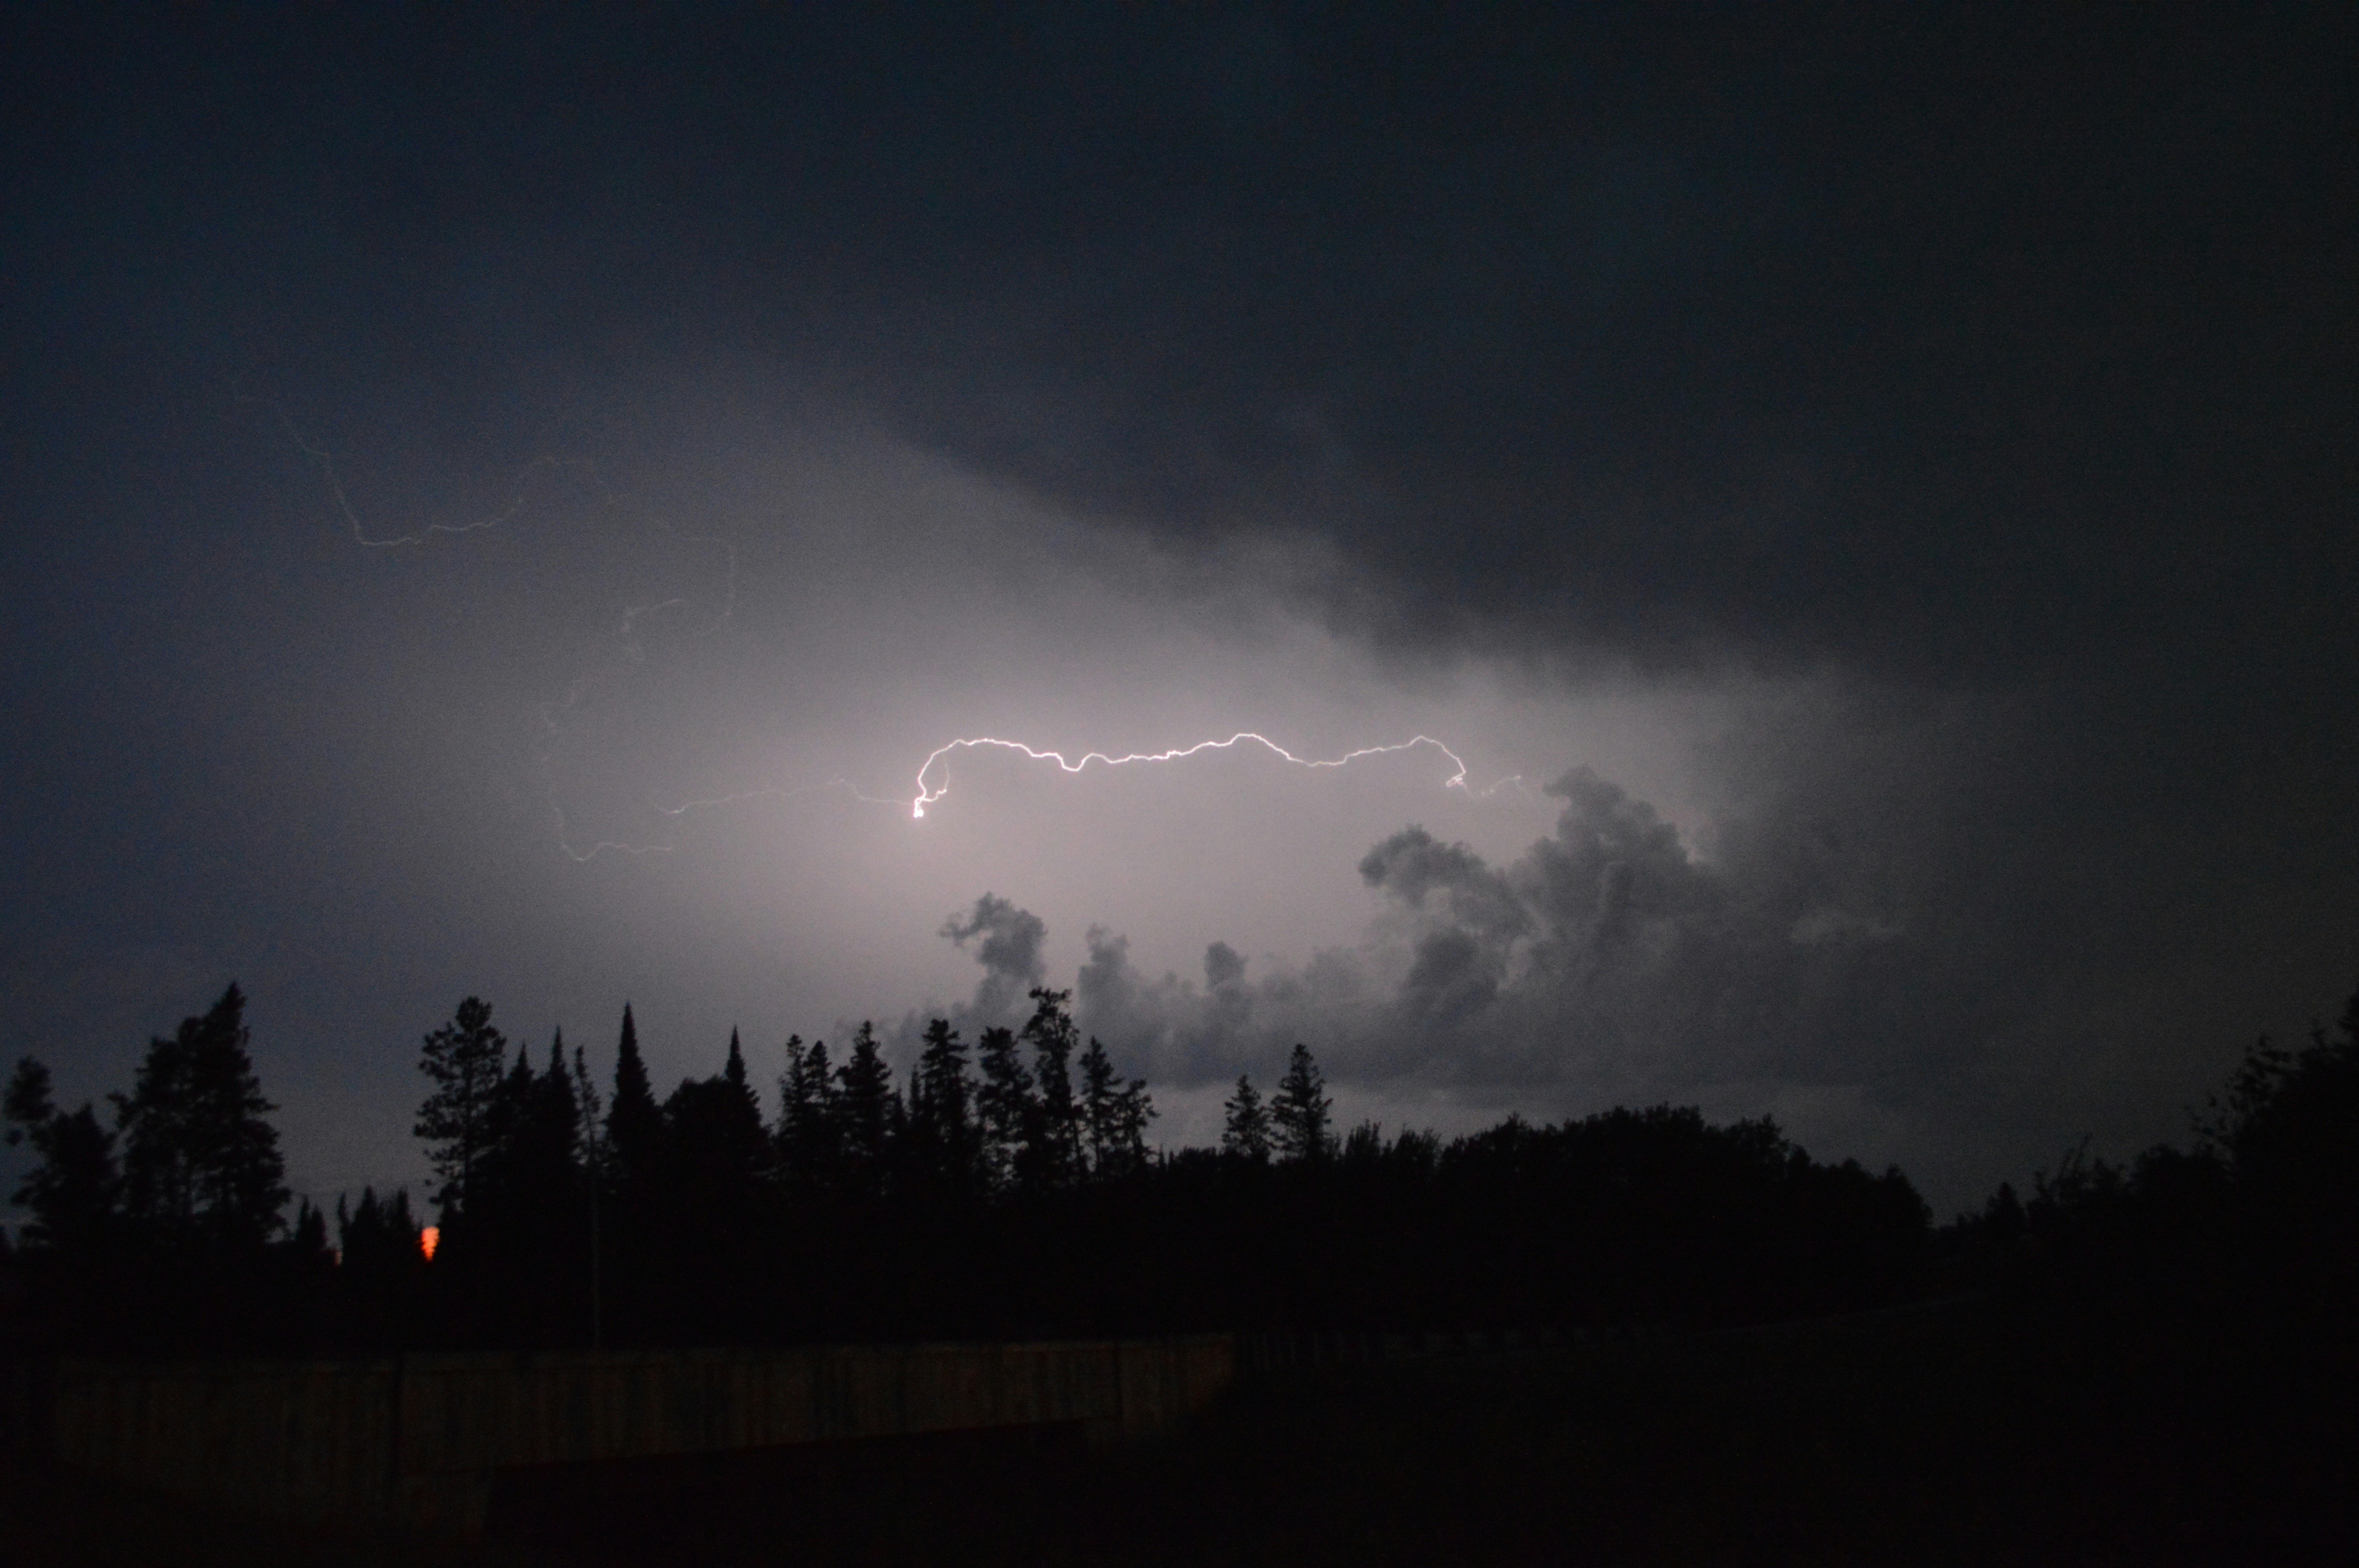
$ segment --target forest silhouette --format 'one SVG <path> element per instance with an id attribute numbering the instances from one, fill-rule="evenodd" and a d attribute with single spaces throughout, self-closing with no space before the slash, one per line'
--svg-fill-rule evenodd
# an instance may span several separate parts
<path id="1" fill-rule="evenodd" d="M 16 1198 L 30 1217 L 12 1254 L 14 1338 L 64 1348 L 294 1350 L 1028 1337 L 1218 1330 L 1269 1333 L 1551 1329 L 1589 1336 L 1758 1323 L 1999 1284 L 2111 1313 L 2266 1314 L 2289 1331 L 2315 1332 L 2359 1279 L 2359 999 L 2298 1054 L 2262 1041 L 2196 1128 L 2191 1148 L 2160 1144 L 2122 1169 L 2072 1152 L 2022 1200 L 2009 1185 L 1941 1230 L 1902 1173 L 1815 1162 L 1765 1119 L 1713 1125 L 1693 1108 L 1621 1108 L 1547 1126 L 1516 1118 L 1454 1140 L 1363 1124 L 1339 1134 L 1317 1063 L 1300 1044 L 1269 1093 L 1237 1079 L 1219 1149 L 1151 1148 L 1152 1097 L 1074 1023 L 1069 992 L 1036 988 L 1022 1026 L 984 1028 L 974 1042 L 936 1019 L 905 1075 L 863 1023 L 841 1056 L 794 1036 L 766 1117 L 734 1033 L 719 1071 L 656 1097 L 628 1006 L 603 1082 L 580 1047 L 511 1048 L 485 1002 L 471 996 L 422 1041 L 416 1130 L 435 1174 L 422 1205 L 406 1190 L 340 1195 L 332 1217 L 288 1196 L 276 1128 L 248 1054 L 244 994 L 233 984 L 209 1011 L 155 1041 L 111 1116 L 56 1105 L 47 1067 L 25 1058 L 6 1087 L 7 1137 L 36 1158 Z"/>
<path id="2" fill-rule="evenodd" d="M 1218 1150 L 1152 1148 L 1153 1099 L 1071 1016 L 1070 992 L 1036 988 L 1021 1027 L 985 1027 L 971 1044 L 944 1019 L 929 1023 L 909 1071 L 897 1075 L 866 1023 L 841 1054 L 794 1036 L 766 1117 L 734 1033 L 719 1071 L 656 1097 L 628 1006 L 603 1077 L 579 1046 L 510 1047 L 487 1003 L 470 996 L 422 1042 L 416 1130 L 434 1172 L 430 1192 L 341 1195 L 332 1218 L 303 1200 L 290 1217 L 276 1129 L 247 1052 L 243 994 L 233 984 L 209 1011 L 155 1042 L 111 1119 L 55 1105 L 47 1067 L 24 1059 L 7 1087 L 8 1136 L 37 1159 L 16 1198 L 30 1215 L 15 1268 L 30 1286 L 19 1335 L 72 1348 L 297 1350 L 1063 1336 L 1208 1330 L 1279 1332 L 1557 1329 L 1605 1336 L 1673 1325 L 1723 1325 L 1872 1304 L 1914 1289 L 1932 1243 L 1928 1209 L 1903 1175 L 1814 1162 L 1766 1119 L 1712 1126 L 1694 1108 L 1621 1109 L 1545 1127 L 1517 1119 L 1447 1142 L 1421 1130 L 1337 1130 L 1319 1065 L 1300 1044 L 1268 1095 L 1238 1079 Z"/>

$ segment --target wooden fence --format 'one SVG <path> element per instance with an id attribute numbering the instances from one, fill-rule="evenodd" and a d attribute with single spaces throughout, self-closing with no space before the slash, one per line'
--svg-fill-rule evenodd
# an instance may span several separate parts
<path id="1" fill-rule="evenodd" d="M 1158 1340 L 538 1355 L 419 1355 L 367 1360 L 147 1365 L 70 1360 L 57 1364 L 47 1415 L 57 1458 L 145 1485 L 277 1517 L 358 1521 L 382 1519 L 463 1532 L 481 1528 L 495 1472 L 512 1466 L 716 1452 L 850 1439 L 1053 1423 L 1079 1423 L 1097 1442 L 1154 1433 L 1207 1405 L 1235 1376 L 1235 1352 L 1229 1336 Z"/>

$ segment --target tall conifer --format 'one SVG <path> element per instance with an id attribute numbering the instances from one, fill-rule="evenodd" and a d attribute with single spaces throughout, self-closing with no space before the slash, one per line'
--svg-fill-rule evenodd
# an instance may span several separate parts
<path id="1" fill-rule="evenodd" d="M 910 1128 L 915 1157 L 933 1184 L 951 1191 L 967 1191 L 980 1179 L 981 1142 L 973 1109 L 975 1087 L 968 1072 L 966 1049 L 957 1031 L 944 1019 L 934 1019 L 922 1034 L 923 1050 L 909 1084 Z"/>
<path id="2" fill-rule="evenodd" d="M 654 1181 L 659 1170 L 664 1135 L 662 1115 L 655 1098 L 641 1054 L 632 1010 L 626 1002 L 621 1025 L 612 1098 L 606 1114 L 606 1148 L 617 1181 L 626 1185 L 643 1185 Z"/>
<path id="3" fill-rule="evenodd" d="M 123 1187 L 113 1135 L 103 1128 L 89 1102 L 72 1113 L 60 1113 L 52 1103 L 50 1071 L 36 1059 L 20 1059 L 5 1097 L 5 1142 L 11 1147 L 28 1142 L 38 1161 L 10 1198 L 31 1213 L 23 1237 L 30 1245 L 67 1253 L 86 1253 L 99 1249 L 117 1236 Z"/>
<path id="4" fill-rule="evenodd" d="M 1035 987 L 1029 993 L 1036 1008 L 1021 1033 L 1034 1047 L 1033 1071 L 1037 1086 L 1037 1109 L 1018 1156 L 1018 1179 L 1035 1186 L 1070 1185 L 1081 1170 L 1082 1108 L 1073 1094 L 1070 1065 L 1080 1035 L 1068 1010 L 1072 992 Z"/>
<path id="5" fill-rule="evenodd" d="M 1278 1153 L 1291 1162 L 1313 1162 L 1322 1160 L 1332 1152 L 1333 1139 L 1331 1128 L 1332 1101 L 1325 1092 L 1321 1075 L 1306 1046 L 1299 1043 L 1292 1049 L 1288 1069 L 1269 1106 L 1273 1137 Z"/>
<path id="6" fill-rule="evenodd" d="M 1014 1176 L 1016 1157 L 1038 1115 L 1032 1076 L 1022 1058 L 1014 1031 L 995 1026 L 984 1029 L 978 1044 L 981 1083 L 976 1095 L 984 1171 L 989 1184 L 995 1187 L 1006 1185 Z"/>
<path id="7" fill-rule="evenodd" d="M 837 1075 L 839 1119 L 842 1131 L 844 1168 L 857 1190 L 873 1195 L 884 1189 L 891 1152 L 890 1144 L 897 1106 L 891 1069 L 883 1058 L 871 1023 L 864 1022 L 856 1032 L 849 1056 Z"/>
<path id="8" fill-rule="evenodd" d="M 1224 1104 L 1224 1126 L 1221 1146 L 1223 1153 L 1258 1164 L 1268 1162 L 1271 1146 L 1269 1117 L 1261 1096 L 1250 1082 L 1249 1076 L 1241 1074 L 1231 1098 Z"/>
<path id="9" fill-rule="evenodd" d="M 472 995 L 457 1005 L 452 1021 L 425 1037 L 419 1066 L 435 1086 L 419 1109 L 413 1133 L 426 1142 L 439 1184 L 435 1195 L 446 1222 L 464 1209 L 479 1163 L 490 1146 L 495 1106 L 506 1066 L 506 1037 L 491 1022 L 491 1007 Z"/>
<path id="10" fill-rule="evenodd" d="M 265 1098 L 246 1049 L 249 1033 L 243 1021 L 244 995 L 234 982 L 204 1016 L 184 1020 L 174 1037 L 153 1039 L 129 1096 L 115 1095 L 128 1212 L 156 1238 L 173 1245 L 251 1249 L 277 1232 L 288 1195 L 277 1130 L 265 1119 L 276 1107 Z"/>

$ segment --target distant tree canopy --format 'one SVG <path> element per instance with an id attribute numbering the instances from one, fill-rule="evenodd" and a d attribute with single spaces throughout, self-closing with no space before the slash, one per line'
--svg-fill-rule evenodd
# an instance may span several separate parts
<path id="1" fill-rule="evenodd" d="M 1083 1335 L 1232 1328 L 1388 1329 L 1730 1323 L 1869 1304 L 1924 1285 L 1925 1270 L 2021 1271 L 2081 1292 L 2272 1303 L 2270 1324 L 2321 1325 L 2359 1283 L 2359 1001 L 2298 1052 L 2256 1045 L 2187 1150 L 2159 1145 L 2123 1170 L 2079 1151 L 1933 1237 L 1924 1203 L 1899 1172 L 1816 1162 L 1765 1119 L 1712 1125 L 1694 1108 L 1620 1108 L 1544 1127 L 1516 1119 L 1454 1140 L 1362 1123 L 1339 1137 L 1320 1065 L 1299 1044 L 1267 1097 L 1241 1076 L 1227 1098 L 1219 1149 L 1151 1150 L 1152 1098 L 1073 1022 L 1071 992 L 1038 988 L 1020 1028 L 985 1027 L 972 1044 L 945 1019 L 929 1023 L 904 1074 L 864 1022 L 842 1052 L 790 1036 L 769 1120 L 734 1031 L 717 1071 L 656 1096 L 627 1005 L 603 1091 L 581 1048 L 510 1046 L 482 999 L 465 998 L 420 1050 L 428 1088 L 414 1125 L 432 1163 L 441 1243 L 429 1264 L 408 1190 L 337 1200 L 334 1227 L 306 1201 L 288 1227 L 277 1137 L 248 1053 L 243 994 L 233 985 L 207 1012 L 153 1042 L 107 1126 L 92 1105 L 60 1108 L 48 1068 L 27 1057 L 5 1086 L 6 1138 L 36 1159 L 16 1196 L 30 1212 L 21 1262 L 49 1282 L 56 1334 L 88 1340 L 136 1322 L 171 1323 L 181 1342 L 493 1345 Z"/>
<path id="2" fill-rule="evenodd" d="M 603 1324 L 624 1338 L 967 1336 L 1248 1326 L 1619 1322 L 1685 1314 L 1717 1320 L 1879 1298 L 1906 1275 L 1929 1230 L 1922 1203 L 1900 1175 L 1816 1165 L 1765 1122 L 1711 1128 L 1695 1110 L 1620 1112 L 1544 1129 L 1516 1121 L 1452 1142 L 1364 1125 L 1338 1139 L 1322 1073 L 1301 1044 L 1266 1100 L 1245 1076 L 1230 1099 L 1221 1150 L 1157 1153 L 1146 1141 L 1156 1110 L 1144 1080 L 1122 1077 L 1106 1045 L 1076 1028 L 1070 992 L 1038 987 L 1021 1027 L 985 1027 L 973 1047 L 946 1019 L 929 1023 L 907 1074 L 896 1074 L 872 1025 L 858 1026 L 839 1059 L 823 1042 L 787 1039 L 774 1118 L 766 1125 L 734 1033 L 717 1075 L 685 1079 L 658 1102 L 648 1084 L 635 1017 L 625 1009 L 603 1123 L 579 1053 L 560 1083 L 561 1048 L 538 1071 L 522 1053 L 484 1098 L 472 1198 L 445 1211 L 447 1253 L 428 1271 L 475 1339 L 526 1344 Z M 490 1019 L 479 1003 L 464 1007 L 445 1037 L 485 1037 Z M 434 1147 L 442 1171 L 459 1170 L 448 1131 Z"/>
<path id="3" fill-rule="evenodd" d="M 464 1211 L 471 1198 L 477 1166 L 502 1131 L 500 1100 L 506 1071 L 506 1038 L 491 1022 L 491 1007 L 475 997 L 462 1000 L 451 1020 L 425 1037 L 419 1065 L 434 1087 L 419 1108 L 414 1131 L 426 1144 L 438 1184 L 437 1197 L 447 1217 Z"/>
<path id="4" fill-rule="evenodd" d="M 1288 1070 L 1269 1108 L 1272 1139 L 1278 1152 L 1287 1159 L 1315 1162 L 1332 1154 L 1331 1098 L 1325 1094 L 1322 1077 L 1306 1046 L 1297 1044 L 1293 1048 Z"/>
<path id="5" fill-rule="evenodd" d="M 1223 1154 L 1260 1164 L 1268 1162 L 1272 1146 L 1270 1123 L 1267 1110 L 1247 1075 L 1240 1075 L 1231 1098 L 1224 1103 L 1224 1127 L 1221 1148 Z"/>
<path id="6" fill-rule="evenodd" d="M 28 1144 L 38 1162 L 11 1199 L 31 1212 L 25 1238 L 30 1246 L 77 1255 L 93 1253 L 112 1242 L 120 1227 L 122 1186 L 114 1135 L 101 1126 L 89 1102 L 68 1115 L 53 1106 L 50 1071 L 34 1058 L 20 1059 L 6 1090 L 5 1108 L 8 1145 Z"/>
<path id="7" fill-rule="evenodd" d="M 19 1061 L 5 1094 L 6 1141 L 28 1144 L 39 1161 L 14 1197 L 33 1214 L 27 1238 L 37 1247 L 79 1256 L 131 1247 L 191 1255 L 255 1252 L 281 1232 L 288 1191 L 271 1110 L 248 1054 L 243 993 L 234 983 L 204 1015 L 185 1019 L 172 1036 L 151 1039 L 130 1093 L 112 1095 L 115 1127 L 104 1130 L 89 1103 L 68 1114 L 54 1107 L 49 1068 L 30 1056 Z M 315 1216 L 299 1222 L 316 1228 Z"/>
<path id="8" fill-rule="evenodd" d="M 832 1067 L 825 1044 L 788 1038 L 778 1108 L 764 1160 L 747 1159 L 748 1173 L 771 1172 L 782 1191 L 799 1197 L 975 1199 L 995 1193 L 1048 1192 L 1143 1171 L 1150 1162 L 1145 1134 L 1155 1113 L 1144 1080 L 1120 1080 L 1103 1044 L 1093 1039 L 1082 1057 L 1082 1092 L 1074 1094 L 1070 1063 L 1079 1036 L 1068 1011 L 1070 992 L 1034 989 L 1035 1013 L 1020 1032 L 993 1027 L 983 1032 L 979 1076 L 959 1032 L 940 1019 L 929 1025 L 905 1089 L 897 1087 L 870 1024 L 860 1025 L 842 1065 Z"/>
<path id="9" fill-rule="evenodd" d="M 2003 1184 L 1980 1208 L 1947 1225 L 1936 1239 L 1935 1279 L 1950 1285 L 1981 1285 L 2020 1305 L 2041 1330 L 2027 1342 L 2060 1379 L 2107 1374 L 2130 1384 L 2152 1381 L 2154 1367 L 2180 1362 L 2185 1382 L 2276 1388 L 2285 1397 L 2274 1420 L 2323 1419 L 2339 1431 L 2347 1421 L 2350 1302 L 2359 1294 L 2359 995 L 2354 995 L 2332 1034 L 2320 1025 L 2299 1052 L 2260 1039 L 2194 1126 L 2191 1145 L 2156 1144 L 2122 1167 L 2091 1155 L 2086 1141 L 2034 1177 L 2027 1199 Z"/>
<path id="10" fill-rule="evenodd" d="M 122 1145 L 125 1206 L 133 1225 L 164 1245 L 187 1249 L 252 1249 L 276 1236 L 288 1195 L 277 1130 L 266 1119 L 276 1108 L 263 1095 L 248 1053 L 243 994 L 234 982 L 206 1014 L 183 1021 L 174 1037 L 153 1039 L 129 1096 L 114 1095 Z"/>
<path id="11" fill-rule="evenodd" d="M 947 1021 L 933 1021 L 907 1076 L 896 1075 L 872 1026 L 858 1028 L 839 1063 L 821 1042 L 787 1041 L 776 1119 L 766 1124 L 734 1032 L 719 1071 L 656 1098 L 627 1007 L 606 1093 L 562 1037 L 511 1050 L 487 1003 L 470 996 L 422 1044 L 428 1090 L 415 1121 L 435 1173 L 442 1241 L 429 1264 L 407 1190 L 338 1199 L 332 1250 L 326 1217 L 304 1204 L 281 1253 L 296 1268 L 268 1310 L 212 1303 L 212 1334 L 321 1333 L 345 1344 L 566 1344 L 608 1330 L 636 1342 L 776 1336 L 882 1337 L 1142 1332 L 1180 1328 L 1625 1320 L 1682 1311 L 1742 1316 L 1890 1290 L 1924 1229 L 1920 1205 L 1900 1177 L 1815 1166 L 1764 1123 L 1712 1130 L 1694 1111 L 1622 1113 L 1545 1130 L 1516 1122 L 1453 1142 L 1363 1126 L 1338 1141 L 1318 1064 L 1299 1045 L 1270 1099 L 1239 1079 L 1220 1152 L 1151 1152 L 1152 1098 L 1071 1020 L 1070 992 L 1041 988 L 1022 1027 L 985 1029 L 973 1051 Z M 21 1063 L 6 1094 L 10 1134 L 40 1158 L 24 1188 L 37 1254 L 246 1249 L 273 1232 L 287 1197 L 234 987 L 211 1011 L 155 1044 L 110 1132 L 89 1107 L 61 1113 L 42 1065 Z"/>

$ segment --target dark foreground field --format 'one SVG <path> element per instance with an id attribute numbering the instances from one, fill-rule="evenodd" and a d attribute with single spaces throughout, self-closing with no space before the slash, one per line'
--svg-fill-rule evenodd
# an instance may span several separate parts
<path id="1" fill-rule="evenodd" d="M 2359 1460 L 2345 1390 L 2284 1379 L 2272 1357 L 2114 1345 L 2089 1351 L 1984 1304 L 1952 1304 L 1783 1327 L 1528 1355 L 1397 1363 L 1256 1382 L 1185 1435 L 1137 1451 L 1091 1454 L 1071 1432 L 905 1441 L 699 1460 L 583 1467 L 505 1478 L 487 1540 L 471 1546 L 351 1537 L 228 1519 L 76 1477 L 15 1471 L 0 1496 L 0 1562 L 234 1563 L 1327 1563 L 1776 1562 L 1846 1563 L 2233 1563 L 2350 1560 Z"/>

